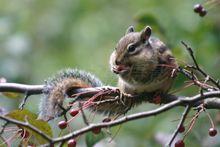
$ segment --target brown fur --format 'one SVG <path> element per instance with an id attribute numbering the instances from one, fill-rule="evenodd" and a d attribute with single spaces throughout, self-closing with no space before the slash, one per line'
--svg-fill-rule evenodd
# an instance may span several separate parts
<path id="1" fill-rule="evenodd" d="M 130 94 L 138 94 L 148 92 L 156 92 L 167 93 L 170 88 L 172 84 L 173 80 L 171 73 L 177 66 L 175 59 L 171 59 L 172 55 L 170 49 L 165 46 L 165 44 L 158 39 L 154 38 L 149 38 L 150 36 L 143 43 L 142 40 L 143 31 L 139 32 L 131 32 L 122 37 L 117 44 L 116 49 L 112 54 L 110 60 L 110 64 L 113 69 L 116 65 L 116 61 L 120 61 L 120 64 L 130 67 L 129 73 L 125 74 L 119 74 L 118 87 L 124 92 Z M 133 55 L 129 55 L 128 50 L 128 46 L 131 44 L 137 44 L 136 48 L 138 48 L 139 52 Z M 159 66 L 161 66 L 161 72 Z M 148 44 L 145 42 L 149 42 Z M 159 74 L 156 72 L 160 72 Z"/>

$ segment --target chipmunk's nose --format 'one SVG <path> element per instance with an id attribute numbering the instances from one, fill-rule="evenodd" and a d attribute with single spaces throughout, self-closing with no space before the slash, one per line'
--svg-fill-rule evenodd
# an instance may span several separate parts
<path id="1" fill-rule="evenodd" d="M 118 60 L 115 60 L 115 64 L 118 65 L 120 65 L 122 62 Z"/>

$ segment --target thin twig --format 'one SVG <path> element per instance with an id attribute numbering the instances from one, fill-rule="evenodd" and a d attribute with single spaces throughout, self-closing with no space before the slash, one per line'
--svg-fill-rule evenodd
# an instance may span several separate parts
<path id="1" fill-rule="evenodd" d="M 2 128 L 0 132 L 0 136 L 3 134 L 5 129 L 9 123 L 7 120 L 2 126 Z"/>
<path id="2" fill-rule="evenodd" d="M 65 143 L 65 141 L 62 141 L 59 145 L 59 147 L 63 147 L 63 146 Z M 50 144 L 50 146 L 51 146 L 51 145 Z"/>
<path id="3" fill-rule="evenodd" d="M 187 115 L 189 112 L 191 108 L 191 106 L 187 105 L 182 115 L 178 125 L 171 138 L 169 142 L 168 141 L 168 146 L 172 146 L 171 145 L 173 141 L 177 135 L 180 128 L 183 124 L 187 116 Z"/>
<path id="4" fill-rule="evenodd" d="M 194 84 L 204 89 L 208 89 L 211 88 L 209 89 L 220 90 L 218 88 L 210 85 L 204 84 L 197 80 L 196 79 L 195 75 L 192 73 L 188 73 L 184 68 L 180 67 L 178 67 L 177 71 L 181 73 L 186 77 L 191 80 Z"/>
<path id="5" fill-rule="evenodd" d="M 183 141 L 185 138 L 192 129 L 194 126 L 196 121 L 200 114 L 203 110 L 203 109 L 199 110 L 198 111 L 193 117 L 189 124 L 189 126 L 183 137 Z"/>
<path id="6" fill-rule="evenodd" d="M 88 126 L 89 126 L 89 124 L 88 119 L 87 119 L 85 114 L 83 110 L 82 104 L 83 103 L 79 102 L 79 108 L 81 112 L 84 123 Z"/>
<path id="7" fill-rule="evenodd" d="M 19 107 L 19 109 L 23 110 L 24 107 L 26 103 L 29 96 L 28 91 L 26 91 L 25 94 L 25 96 L 22 101 Z"/>
<path id="8" fill-rule="evenodd" d="M 211 123 L 211 127 L 214 128 L 215 128 L 214 122 L 213 121 L 210 115 L 205 109 L 204 107 L 204 111 L 208 117 Z"/>
<path id="9" fill-rule="evenodd" d="M 220 86 L 218 82 L 211 77 L 202 69 L 201 69 L 196 60 L 193 52 L 192 48 L 187 45 L 184 41 L 181 41 L 182 45 L 183 44 L 190 54 L 191 57 L 195 65 L 195 69 L 197 70 L 205 77 L 209 76 L 209 81 L 210 81 L 217 87 L 218 87 L 219 90 L 220 88 Z"/>

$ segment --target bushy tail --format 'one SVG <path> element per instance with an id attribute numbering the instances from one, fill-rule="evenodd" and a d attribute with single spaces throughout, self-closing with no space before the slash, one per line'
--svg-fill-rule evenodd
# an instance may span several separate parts
<path id="1" fill-rule="evenodd" d="M 54 118 L 55 117 L 62 112 L 61 108 L 63 105 L 64 100 L 67 96 L 67 91 L 71 89 L 77 88 L 94 87 L 98 87 L 102 86 L 102 83 L 98 78 L 91 74 L 87 72 L 75 69 L 67 69 L 59 72 L 53 77 L 46 80 L 44 88 L 43 93 L 44 96 L 42 97 L 39 109 L 40 111 L 38 118 L 47 121 Z"/>

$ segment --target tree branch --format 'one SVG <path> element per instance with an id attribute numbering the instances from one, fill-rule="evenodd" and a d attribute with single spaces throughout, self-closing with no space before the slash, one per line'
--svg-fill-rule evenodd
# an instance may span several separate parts
<path id="1" fill-rule="evenodd" d="M 193 106 L 197 106 L 201 104 L 201 100 L 205 100 L 205 107 L 208 108 L 219 108 L 220 106 L 220 99 L 215 97 L 220 97 L 220 91 L 212 91 L 210 92 L 204 92 L 203 94 L 199 94 L 192 97 L 179 97 L 172 95 L 168 95 L 170 94 L 165 95 L 162 102 L 167 104 L 164 105 L 154 110 L 129 115 L 113 121 L 105 123 L 90 124 L 89 126 L 85 127 L 62 137 L 55 138 L 53 139 L 49 137 L 39 130 L 30 124 L 11 119 L 7 118 L 3 116 L 0 116 L 0 119 L 2 119 L 14 124 L 23 126 L 28 128 L 39 134 L 44 138 L 50 142 L 50 144 L 53 143 L 63 142 L 71 138 L 73 138 L 80 135 L 90 131 L 95 128 L 99 127 L 100 128 L 110 127 L 125 123 L 126 122 L 142 118 L 144 118 L 152 116 L 157 115 L 174 107 L 182 105 L 184 106 L 189 105 L 189 107 Z M 12 91 L 15 92 L 27 92 L 33 94 L 38 94 L 42 93 L 43 85 L 38 85 L 36 86 L 20 84 L 8 83 L 0 83 L 0 92 Z M 78 97 L 88 96 L 91 96 L 98 93 L 101 90 L 106 90 L 106 87 L 97 87 L 95 88 L 85 88 L 77 89 L 77 92 L 81 92 L 83 94 Z M 119 93 L 115 92 L 117 88 L 113 87 L 108 87 L 107 89 L 114 92 L 109 92 L 108 95 L 114 96 L 114 97 L 118 95 L 118 94 Z M 133 98 L 134 98 L 138 96 L 134 96 Z M 131 96 L 128 97 L 131 98 Z"/>
<path id="2" fill-rule="evenodd" d="M 100 128 L 112 127 L 127 122 L 138 119 L 145 118 L 157 115 L 172 108 L 180 105 L 181 104 L 187 103 L 189 106 L 193 105 L 194 102 L 199 101 L 202 99 L 204 99 L 216 97 L 220 97 L 220 91 L 215 91 L 211 92 L 205 92 L 201 97 L 201 94 L 196 95 L 192 97 L 182 98 L 184 99 L 179 99 L 164 105 L 156 109 L 148 111 L 129 115 L 110 122 L 103 123 L 91 124 L 88 126 L 73 132 L 64 136 L 56 138 L 52 140 L 52 143 L 56 143 L 68 140 L 72 138 L 74 138 L 80 135 L 90 131 L 97 127 Z"/>
<path id="3" fill-rule="evenodd" d="M 43 89 L 44 85 L 27 85 L 23 84 L 11 83 L 0 83 L 0 92 L 12 92 L 21 93 L 25 93 L 29 95 L 41 94 Z"/>
<path id="4" fill-rule="evenodd" d="M 33 95 L 42 94 L 43 89 L 44 85 L 31 85 L 12 83 L 0 83 L 0 92 L 16 92 L 21 93 L 28 94 L 28 96 Z M 81 88 L 75 89 L 75 91 L 74 92 L 79 94 L 78 99 L 85 97 L 90 97 L 96 94 L 102 90 L 104 90 L 108 89 L 111 91 L 117 91 L 117 87 L 107 87 L 103 86 L 105 87 L 99 87 L 85 88 Z M 208 109 L 220 109 L 220 99 L 216 98 L 212 99 L 208 99 L 204 101 L 205 107 Z M 168 94 L 162 96 L 163 98 L 161 102 L 161 103 L 165 104 L 179 99 L 183 99 L 186 97 L 184 96 L 179 96 Z M 114 97 L 117 96 L 119 96 L 117 92 L 112 92 L 107 95 Z M 138 98 L 139 96 L 140 95 L 136 95 L 134 96 L 129 96 L 130 99 L 131 98 Z M 116 101 L 117 101 L 117 99 L 109 99 L 105 102 Z M 202 103 L 198 101 L 196 102 L 198 103 L 194 103 L 195 105 L 196 106 L 197 106 Z M 102 102 L 101 100 L 99 103 L 103 103 Z M 128 96 L 125 95 L 125 97 L 128 97 Z M 141 95 L 142 97 L 145 95 Z M 183 105 L 185 105 L 184 103 Z M 104 100 L 103 102 L 104 103 Z"/>

